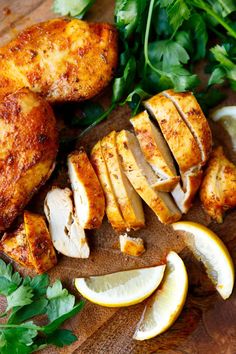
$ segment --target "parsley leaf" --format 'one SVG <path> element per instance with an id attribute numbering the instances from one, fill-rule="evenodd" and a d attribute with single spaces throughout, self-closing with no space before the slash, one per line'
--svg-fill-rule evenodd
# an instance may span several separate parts
<path id="1" fill-rule="evenodd" d="M 69 294 L 67 289 L 63 288 L 61 283 L 58 279 L 52 286 L 53 287 L 48 287 L 47 292 L 47 298 L 49 301 L 47 308 L 47 314 L 50 321 L 52 321 L 72 310 L 74 306 L 75 302 L 75 298 L 73 295 Z"/>
<path id="2" fill-rule="evenodd" d="M 169 22 L 175 32 L 177 31 L 182 24 L 184 20 L 188 20 L 189 19 L 191 14 L 190 10 L 188 6 L 184 0 L 160 0 L 160 5 L 162 8 L 166 8 L 167 14 L 168 14 Z"/>
<path id="3" fill-rule="evenodd" d="M 53 7 L 53 11 L 62 15 L 63 16 L 69 15 L 72 16 L 82 19 L 91 6 L 94 4 L 95 0 L 54 0 Z"/>
<path id="4" fill-rule="evenodd" d="M 20 285 L 16 290 L 6 297 L 7 301 L 7 307 L 6 311 L 8 311 L 12 308 L 14 307 L 27 305 L 31 303 L 32 303 L 33 291 L 31 287 L 30 286 Z"/>
<path id="5" fill-rule="evenodd" d="M 50 344 L 53 344 L 60 347 L 68 345 L 77 340 L 77 338 L 71 331 L 59 328 L 65 321 L 78 313 L 82 309 L 84 302 L 75 303 L 75 297 L 69 293 L 67 289 L 63 288 L 61 283 L 58 279 L 52 286 L 49 286 L 49 278 L 47 274 L 39 275 L 33 278 L 29 277 L 22 279 L 18 273 L 13 273 L 12 265 L 7 265 L 0 259 L 0 278 L 4 283 L 4 291 L 0 294 L 6 296 L 7 304 L 6 312 L 1 317 L 9 315 L 6 323 L 0 323 L 0 354 L 26 354 L 43 348 Z M 39 315 L 47 315 L 48 323 L 44 326 L 38 326 L 33 322 L 34 318 Z M 7 291 L 7 285 L 9 285 L 11 290 Z"/>

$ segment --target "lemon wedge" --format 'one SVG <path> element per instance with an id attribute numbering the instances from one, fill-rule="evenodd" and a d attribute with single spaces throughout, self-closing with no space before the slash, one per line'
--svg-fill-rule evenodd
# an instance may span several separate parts
<path id="1" fill-rule="evenodd" d="M 213 121 L 218 122 L 223 125 L 223 126 L 226 130 L 230 136 L 232 141 L 233 149 L 236 150 L 236 106 L 225 106 L 213 111 L 210 116 Z"/>
<path id="2" fill-rule="evenodd" d="M 86 298 L 92 302 L 103 306 L 112 307 L 119 307 L 132 305 L 141 302 L 153 293 L 160 283 L 164 275 L 165 265 L 162 265 L 153 267 L 126 271 L 100 276 L 96 276 L 85 278 L 79 278 L 75 279 L 75 285 L 78 291 Z"/>
<path id="3" fill-rule="evenodd" d="M 173 251 L 167 255 L 167 264 L 163 280 L 159 289 L 157 290 L 148 303 L 145 308 L 133 338 L 137 340 L 144 340 L 152 338 L 167 330 L 175 321 L 179 315 L 182 309 L 186 299 L 188 286 L 188 279 L 185 266 L 181 258 Z"/>
<path id="4" fill-rule="evenodd" d="M 174 230 L 179 231 L 184 231 L 188 233 L 185 237 L 186 244 L 191 250 L 196 258 L 200 260 L 204 265 L 206 269 L 208 275 L 214 284 L 217 290 L 223 299 L 227 299 L 231 294 L 233 289 L 234 283 L 234 267 L 233 262 L 229 253 L 226 247 L 219 237 L 216 234 L 206 227 L 200 224 L 192 222 L 183 221 L 172 224 Z"/>

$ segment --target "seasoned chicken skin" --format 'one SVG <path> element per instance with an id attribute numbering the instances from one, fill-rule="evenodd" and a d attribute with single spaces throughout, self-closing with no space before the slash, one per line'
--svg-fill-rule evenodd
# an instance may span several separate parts
<path id="1" fill-rule="evenodd" d="M 51 108 L 47 102 L 39 96 L 31 92 L 27 89 L 22 89 L 8 96 L 0 103 L 0 203 L 0 231 L 4 230 L 9 227 L 18 214 L 21 212 L 32 196 L 49 177 L 53 169 L 58 146 L 58 141 L 55 117 Z"/>
<path id="2" fill-rule="evenodd" d="M 66 19 L 60 18 L 37 24 L 30 27 L 19 33 L 16 38 L 0 49 L 0 102 L 6 94 L 14 92 L 22 87 L 26 87 L 35 92 L 39 93 L 51 102 L 76 101 L 88 99 L 97 94 L 108 84 L 112 77 L 117 63 L 117 33 L 115 29 L 112 25 L 104 23 L 89 23 L 75 19 Z"/>
<path id="3" fill-rule="evenodd" d="M 214 150 L 210 159 L 208 165 L 201 187 L 200 192 L 200 197 L 203 204 L 204 208 L 209 215 L 215 220 L 219 223 L 223 222 L 223 218 L 224 212 L 236 206 L 236 166 L 225 157 L 223 150 L 224 149 L 220 146 Z"/>

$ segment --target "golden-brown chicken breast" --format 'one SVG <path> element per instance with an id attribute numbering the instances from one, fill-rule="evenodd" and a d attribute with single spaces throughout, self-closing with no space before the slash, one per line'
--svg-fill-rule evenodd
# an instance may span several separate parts
<path id="1" fill-rule="evenodd" d="M 40 215 L 32 213 L 28 211 L 24 211 L 24 226 L 30 254 L 33 265 L 37 273 L 42 273 L 47 271 L 57 264 L 57 260 L 56 254 L 55 252 L 50 234 L 47 227 L 44 217 Z"/>
<path id="2" fill-rule="evenodd" d="M 25 232 L 24 224 L 22 223 L 16 230 L 10 233 L 5 233 L 0 242 L 0 248 L 3 253 L 12 259 L 16 262 L 25 267 L 30 269 L 34 269 L 34 267 L 31 255 L 29 251 L 29 250 L 26 233 Z"/>
<path id="3" fill-rule="evenodd" d="M 183 119 L 189 128 L 196 140 L 201 151 L 202 161 L 202 165 L 204 165 L 208 159 L 210 155 L 212 148 L 212 134 L 207 120 L 201 108 L 192 92 L 175 92 L 172 90 L 167 90 L 161 93 L 167 97 L 173 102 L 180 113 Z"/>
<path id="4" fill-rule="evenodd" d="M 113 187 L 103 154 L 100 140 L 98 141 L 92 150 L 90 159 L 93 166 L 102 186 L 105 195 L 106 207 L 106 213 L 107 217 L 113 228 L 117 231 L 124 231 L 129 228 L 128 224 L 125 221 L 121 212 L 115 193 Z"/>
<path id="5" fill-rule="evenodd" d="M 75 151 L 71 153 L 68 157 L 68 170 L 73 193 L 74 198 L 75 210 L 80 224 L 83 229 L 93 229 L 98 228 L 101 226 L 105 211 L 105 200 L 102 188 L 93 168 L 84 149 L 80 147 L 80 150 Z"/>
<path id="6" fill-rule="evenodd" d="M 75 19 L 70 19 L 60 18 L 51 20 L 31 26 L 18 34 L 17 38 L 13 40 L 8 44 L 0 49 L 0 100 L 7 94 L 14 92 L 18 89 L 23 87 L 27 87 L 31 90 L 39 93 L 51 102 L 76 101 L 88 99 L 97 94 L 108 84 L 112 77 L 117 63 L 117 33 L 115 29 L 112 25 L 104 23 L 89 23 Z"/>
<path id="7" fill-rule="evenodd" d="M 145 226 L 145 221 L 141 198 L 134 189 L 125 174 L 122 168 L 118 152 L 116 141 L 116 137 L 117 133 L 113 131 L 101 140 L 102 151 L 107 168 L 110 178 L 113 189 L 123 217 L 127 224 L 128 228 L 136 230 L 140 228 Z"/>
<path id="8" fill-rule="evenodd" d="M 147 100 L 144 104 L 147 109 L 156 119 L 174 157 L 179 166 L 180 174 L 184 173 L 201 164 L 201 152 L 199 147 L 194 137 L 186 124 L 177 110 L 175 106 L 171 100 L 161 94 L 158 94 Z"/>
<path id="9" fill-rule="evenodd" d="M 181 218 L 181 214 L 169 194 L 165 192 L 160 192 L 155 189 L 149 179 L 149 175 L 152 174 L 151 168 L 146 162 L 143 156 L 136 137 L 128 131 L 122 130 L 117 136 L 117 141 L 118 151 L 122 162 L 122 166 L 130 182 L 136 191 L 140 196 L 154 212 L 160 221 L 161 222 L 167 224 L 173 223 Z"/>
<path id="10" fill-rule="evenodd" d="M 203 204 L 204 208 L 209 215 L 215 220 L 219 223 L 223 222 L 223 218 L 224 212 L 236 206 L 236 166 L 225 157 L 223 150 L 224 149 L 220 146 L 214 150 L 210 159 L 208 165 L 201 187 L 200 192 L 200 197 Z"/>
<path id="11" fill-rule="evenodd" d="M 177 174 L 172 156 L 168 146 L 164 138 L 161 133 L 157 128 L 151 121 L 146 110 L 133 117 L 130 121 L 133 126 L 134 130 L 139 142 L 140 146 L 145 158 L 155 172 L 158 178 L 156 189 L 161 191 L 168 192 L 172 190 L 176 186 L 180 179 L 180 178 Z"/>
<path id="12" fill-rule="evenodd" d="M 24 222 L 19 226 L 17 230 L 11 233 L 5 233 L 0 243 L 0 247 L 3 252 L 4 253 L 18 263 L 28 268 L 33 269 L 38 273 L 42 273 L 47 271 L 57 264 L 57 259 L 50 235 L 44 218 L 40 215 L 39 215 L 26 211 L 24 213 Z"/>
<path id="13" fill-rule="evenodd" d="M 0 103 L 0 203 L 0 230 L 4 230 L 9 227 L 18 214 L 19 214 L 32 196 L 38 189 L 49 177 L 54 167 L 54 162 L 56 157 L 58 145 L 57 132 L 55 118 L 52 110 L 48 103 L 39 96 L 31 92 L 27 89 L 22 89 L 8 96 Z"/>

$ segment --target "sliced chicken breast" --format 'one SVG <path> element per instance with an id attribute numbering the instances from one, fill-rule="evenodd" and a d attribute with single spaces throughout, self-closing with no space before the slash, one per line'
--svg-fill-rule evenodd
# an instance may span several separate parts
<path id="1" fill-rule="evenodd" d="M 131 184 L 140 196 L 149 206 L 154 212 L 162 223 L 171 223 L 181 218 L 181 214 L 172 199 L 168 193 L 160 192 L 156 191 L 150 179 L 150 175 L 152 176 L 153 171 L 144 158 L 137 139 L 133 134 L 124 130 L 117 134 L 117 145 L 123 168 Z"/>
<path id="2" fill-rule="evenodd" d="M 90 158 L 92 164 L 97 175 L 99 179 L 105 195 L 106 207 L 106 214 L 109 221 L 114 229 L 118 231 L 124 231 L 128 228 L 128 224 L 125 221 L 123 217 L 112 185 L 106 164 L 104 158 L 101 146 L 101 142 L 99 140 L 96 145 L 93 147 Z"/>
<path id="3" fill-rule="evenodd" d="M 81 149 L 72 153 L 68 157 L 68 170 L 73 193 L 74 198 L 75 208 L 76 214 L 80 224 L 83 229 L 93 229 L 98 228 L 101 226 L 104 215 L 105 209 L 105 200 L 102 188 L 99 181 L 97 176 L 92 166 L 84 149 L 82 147 Z"/>
<path id="4" fill-rule="evenodd" d="M 161 93 L 170 99 L 174 104 L 178 110 L 184 121 L 192 133 L 200 149 L 201 153 L 202 164 L 205 164 L 209 157 L 212 149 L 212 134 L 207 120 L 200 106 L 192 92 L 186 92 L 178 93 L 171 90 L 168 90 Z"/>
<path id="5" fill-rule="evenodd" d="M 180 183 L 178 183 L 171 193 L 178 207 L 181 211 L 183 213 L 187 213 L 191 206 L 192 206 L 193 200 L 201 184 L 202 178 L 202 172 L 203 171 L 199 170 L 198 171 L 189 173 L 184 176 L 185 185 L 182 187 Z"/>
<path id="6" fill-rule="evenodd" d="M 23 222 L 16 230 L 12 232 L 8 232 L 4 234 L 0 242 L 0 250 L 6 255 L 19 264 L 25 267 L 30 269 L 34 269 L 33 261 L 30 253 L 25 230 Z"/>
<path id="7" fill-rule="evenodd" d="M 224 213 L 228 210 L 236 207 L 236 166 L 225 157 L 223 150 L 224 149 L 220 146 L 213 150 L 211 158 L 210 158 L 200 190 L 200 198 L 203 204 L 205 211 L 215 220 L 219 223 L 223 222 Z"/>
<path id="8" fill-rule="evenodd" d="M 47 271 L 57 264 L 57 258 L 47 226 L 43 216 L 26 211 L 24 213 L 24 222 L 13 232 L 5 233 L 0 243 L 0 247 L 3 252 L 4 253 L 16 262 L 29 269 L 33 269 L 39 274 Z"/>
<path id="9" fill-rule="evenodd" d="M 130 120 L 134 128 L 135 133 L 137 137 L 142 151 L 146 160 L 150 165 L 155 172 L 159 179 L 156 185 L 156 189 L 158 190 L 167 192 L 172 190 L 176 185 L 179 181 L 179 176 L 178 176 L 175 168 L 173 159 L 168 146 L 160 131 L 154 126 L 149 117 L 147 111 L 144 111 L 139 114 Z"/>
<path id="10" fill-rule="evenodd" d="M 122 169 L 117 149 L 116 140 L 116 132 L 112 131 L 111 133 L 102 139 L 101 143 L 102 151 L 105 161 L 110 178 L 114 193 L 118 202 L 123 217 L 127 224 L 130 229 L 138 229 L 145 226 L 145 222 L 141 199 L 129 181 Z"/>
<path id="11" fill-rule="evenodd" d="M 84 230 L 80 225 L 76 215 L 74 214 L 72 198 L 72 194 L 71 190 L 67 188 L 63 189 L 58 188 L 54 186 L 47 194 L 44 204 L 44 211 L 46 216 L 49 223 L 49 228 L 53 243 L 53 244 L 57 251 L 69 257 L 80 258 L 88 258 L 90 253 L 89 247 L 86 238 Z"/>
<path id="12" fill-rule="evenodd" d="M 146 109 L 155 117 L 175 159 L 179 166 L 180 172 L 182 174 L 198 166 L 202 163 L 201 151 L 194 137 L 173 103 L 170 99 L 160 94 L 155 96 L 144 102 Z"/>
<path id="13" fill-rule="evenodd" d="M 145 251 L 144 243 L 142 238 L 136 238 L 130 237 L 126 234 L 119 236 L 120 246 L 120 248 L 121 252 L 127 254 L 131 256 L 141 256 Z"/>
<path id="14" fill-rule="evenodd" d="M 44 217 L 40 215 L 32 213 L 28 211 L 24 211 L 24 226 L 28 244 L 29 250 L 31 257 L 33 265 L 37 273 L 42 273 L 47 271 L 57 264 L 57 260 L 56 254 L 55 252 L 50 234 L 47 227 Z"/>

